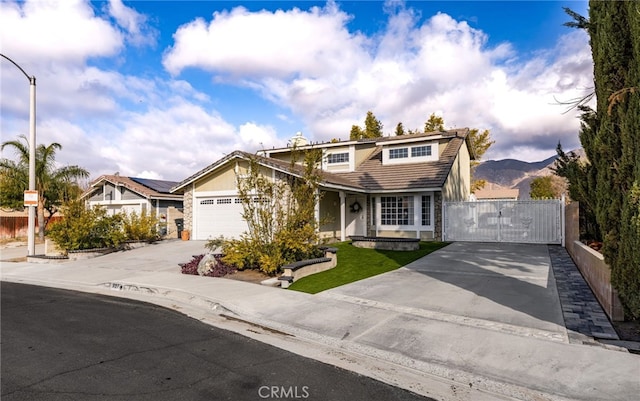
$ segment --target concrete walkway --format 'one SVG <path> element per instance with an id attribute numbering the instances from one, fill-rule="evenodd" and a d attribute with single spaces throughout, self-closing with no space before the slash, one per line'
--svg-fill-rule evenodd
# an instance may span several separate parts
<path id="1" fill-rule="evenodd" d="M 497 399 L 546 400 L 634 400 L 640 392 L 640 357 L 617 347 L 570 343 L 562 312 L 562 308 L 546 245 L 524 245 L 455 243 L 396 271 L 313 295 L 230 280 L 181 275 L 177 265 L 204 251 L 204 242 L 168 241 L 158 245 L 106 255 L 95 259 L 57 264 L 1 263 L 2 280 L 37 284 L 141 299 L 176 309 L 202 320 L 234 330 L 309 357 L 349 369 L 440 400 L 493 400 Z"/>

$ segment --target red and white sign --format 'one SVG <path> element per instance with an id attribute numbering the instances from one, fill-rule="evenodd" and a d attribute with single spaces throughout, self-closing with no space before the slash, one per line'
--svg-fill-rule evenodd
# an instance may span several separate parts
<path id="1" fill-rule="evenodd" d="M 25 190 L 24 193 L 24 205 L 25 207 L 32 206 L 37 206 L 38 204 L 38 191 L 34 190 Z"/>

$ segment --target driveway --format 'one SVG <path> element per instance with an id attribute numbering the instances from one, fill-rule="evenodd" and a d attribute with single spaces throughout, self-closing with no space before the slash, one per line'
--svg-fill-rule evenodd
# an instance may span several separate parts
<path id="1" fill-rule="evenodd" d="M 503 330 L 515 330 L 519 327 L 566 335 L 563 317 L 547 246 L 535 244 L 473 243 L 458 242 L 441 249 L 395 271 L 350 284 L 324 292 L 323 296 L 338 298 L 369 304 L 375 303 L 379 306 L 422 314 L 431 313 L 437 318 L 487 326 L 503 325 Z"/>

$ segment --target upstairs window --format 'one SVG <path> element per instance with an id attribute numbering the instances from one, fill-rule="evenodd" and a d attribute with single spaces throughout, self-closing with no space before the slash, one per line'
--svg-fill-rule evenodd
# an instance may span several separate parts
<path id="1" fill-rule="evenodd" d="M 329 154 L 327 157 L 327 163 L 329 164 L 348 163 L 349 161 L 349 154 L 350 153 L 347 152 L 343 153 L 339 153 Z"/>
<path id="2" fill-rule="evenodd" d="M 432 152 L 431 147 L 430 145 L 425 145 L 423 146 L 412 147 L 411 150 L 411 157 L 416 157 L 431 156 Z"/>
<path id="3" fill-rule="evenodd" d="M 389 149 L 389 158 L 391 159 L 395 159 L 408 158 L 408 148 L 396 148 L 394 149 Z"/>

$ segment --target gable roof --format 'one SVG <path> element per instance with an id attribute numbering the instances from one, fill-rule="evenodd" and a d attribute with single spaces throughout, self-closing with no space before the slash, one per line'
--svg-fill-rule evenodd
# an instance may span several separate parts
<path id="1" fill-rule="evenodd" d="M 389 191 L 435 189 L 441 188 L 444 184 L 452 167 L 456 157 L 467 136 L 467 132 L 461 132 L 451 138 L 437 161 L 417 163 L 382 165 L 382 146 L 378 145 L 376 149 L 369 158 L 358 166 L 354 172 L 340 173 L 335 173 L 372 191 Z"/>
<path id="2" fill-rule="evenodd" d="M 117 175 L 102 175 L 92 182 L 87 190 L 82 194 L 81 198 L 87 197 L 99 186 L 106 182 L 108 182 L 116 186 L 121 186 L 148 199 L 172 199 L 181 200 L 183 195 L 174 194 L 169 191 L 177 182 L 172 181 L 145 179 L 146 178 L 128 177 Z"/>
<path id="3" fill-rule="evenodd" d="M 292 166 L 290 162 L 283 161 L 278 159 L 261 156 L 238 150 L 236 150 L 215 162 L 192 175 L 171 188 L 171 192 L 174 193 L 184 188 L 188 185 L 207 175 L 209 173 L 224 165 L 228 162 L 234 159 L 249 160 L 254 157 L 259 164 L 286 173 L 294 175 L 299 177 L 303 175 L 303 167 L 298 165 Z M 365 190 L 361 186 L 335 173 L 331 173 L 324 171 L 322 173 L 321 185 L 328 187 L 342 187 L 353 190 Z"/>
<path id="4" fill-rule="evenodd" d="M 442 188 L 450 172 L 454 162 L 462 146 L 466 142 L 469 148 L 469 129 L 448 130 L 450 131 L 417 134 L 400 137 L 389 137 L 369 139 L 358 142 L 375 142 L 377 146 L 374 152 L 352 172 L 329 172 L 323 169 L 321 183 L 323 187 L 337 188 L 359 192 L 372 192 L 422 190 L 428 189 L 433 190 Z M 383 166 L 382 161 L 382 148 L 387 142 L 400 141 L 410 141 L 429 137 L 450 139 L 437 161 L 405 164 L 398 164 Z M 199 171 L 171 188 L 172 193 L 179 191 L 223 165 L 234 159 L 248 160 L 254 157 L 259 164 L 283 172 L 297 176 L 303 176 L 303 167 L 298 165 L 291 166 L 290 162 L 237 150 L 231 153 Z"/>

